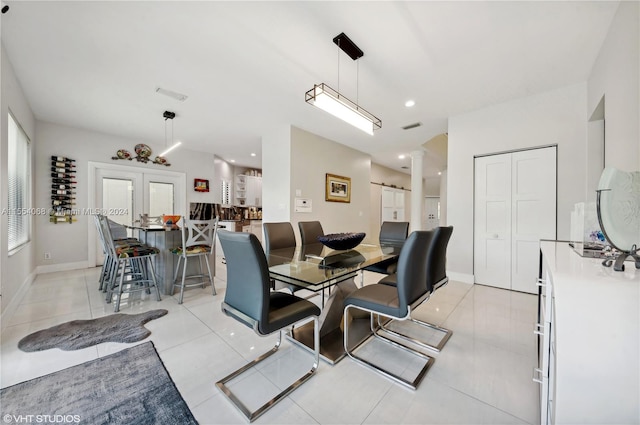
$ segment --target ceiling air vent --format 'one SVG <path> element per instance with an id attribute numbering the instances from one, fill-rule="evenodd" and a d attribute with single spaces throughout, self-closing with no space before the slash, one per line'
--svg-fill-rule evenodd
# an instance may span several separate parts
<path id="1" fill-rule="evenodd" d="M 407 166 L 401 166 L 401 169 L 409 169 L 409 167 Z"/>
<path id="2" fill-rule="evenodd" d="M 417 123 L 410 124 L 403 127 L 402 128 L 403 130 L 407 130 L 412 129 L 418 127 L 420 127 L 422 124 L 419 122 L 415 122 Z"/>

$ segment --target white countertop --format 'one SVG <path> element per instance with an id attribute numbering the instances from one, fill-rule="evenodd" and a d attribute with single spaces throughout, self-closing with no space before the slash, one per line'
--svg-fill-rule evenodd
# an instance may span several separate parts
<path id="1" fill-rule="evenodd" d="M 601 259 L 582 258 L 567 243 L 542 241 L 541 248 L 546 268 L 552 276 L 555 307 L 556 351 L 556 423 L 640 423 L 640 270 L 635 269 L 633 262 L 625 262 L 625 272 L 615 272 L 612 267 L 601 266 Z"/>

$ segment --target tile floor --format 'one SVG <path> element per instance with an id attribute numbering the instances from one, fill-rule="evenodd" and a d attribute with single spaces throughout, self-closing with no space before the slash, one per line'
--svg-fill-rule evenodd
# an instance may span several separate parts
<path id="1" fill-rule="evenodd" d="M 532 424 L 538 421 L 538 386 L 532 380 L 532 371 L 536 364 L 536 343 L 532 331 L 536 316 L 536 297 L 530 295 L 452 281 L 413 313 L 418 317 L 453 330 L 453 335 L 442 351 L 432 355 L 437 359 L 416 392 L 406 389 L 347 359 L 333 366 L 322 362 L 315 376 L 258 419 L 255 423 L 291 424 Z M 121 313 L 134 313 L 159 308 L 167 309 L 169 314 L 146 324 L 162 360 L 197 420 L 202 424 L 222 424 L 247 423 L 215 386 L 216 381 L 273 346 L 276 336 L 260 338 L 249 329 L 221 313 L 220 304 L 224 296 L 226 275 L 224 265 L 218 263 L 216 280 L 217 296 L 212 296 L 209 287 L 186 290 L 184 305 L 177 305 L 177 298 L 164 295 L 161 303 L 148 296 L 134 296 L 122 303 Z M 114 312 L 97 289 L 98 268 L 38 275 L 13 317 L 9 318 L 0 336 L 0 385 L 4 387 L 113 353 L 134 344 L 106 343 L 76 351 L 49 350 L 35 353 L 23 353 L 17 347 L 17 342 L 29 333 L 71 320 L 101 317 Z M 270 398 L 281 387 L 305 372 L 311 363 L 311 355 L 285 341 L 281 350 L 262 366 L 233 383 L 233 387 L 249 404 Z M 367 272 L 366 283 L 374 283 L 380 276 Z"/>

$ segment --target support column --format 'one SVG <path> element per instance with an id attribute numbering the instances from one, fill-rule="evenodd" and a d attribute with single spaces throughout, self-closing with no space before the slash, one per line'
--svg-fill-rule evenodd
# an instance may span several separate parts
<path id="1" fill-rule="evenodd" d="M 422 228 L 422 220 L 424 199 L 423 192 L 423 164 L 424 150 L 418 150 L 411 153 L 411 204 L 410 227 L 410 231 L 421 230 Z"/>

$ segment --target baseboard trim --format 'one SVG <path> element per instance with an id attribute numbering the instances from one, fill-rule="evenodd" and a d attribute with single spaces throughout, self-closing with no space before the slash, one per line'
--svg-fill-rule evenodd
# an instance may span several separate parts
<path id="1" fill-rule="evenodd" d="M 470 284 L 474 284 L 474 275 L 472 274 L 461 273 L 455 272 L 447 271 L 447 274 L 449 278 L 449 280 L 452 280 L 464 283 Z"/>
<path id="2" fill-rule="evenodd" d="M 17 292 L 5 309 L 4 308 L 0 317 L 0 329 L 4 329 L 9 320 L 15 313 L 17 309 L 37 275 L 36 270 L 33 270 L 25 279 L 19 288 Z"/>
<path id="3" fill-rule="evenodd" d="M 94 265 L 91 265 L 89 261 L 82 261 L 78 262 L 68 263 L 64 263 L 49 265 L 41 265 L 36 268 L 36 274 L 41 274 L 55 272 L 74 270 L 94 267 Z"/>

